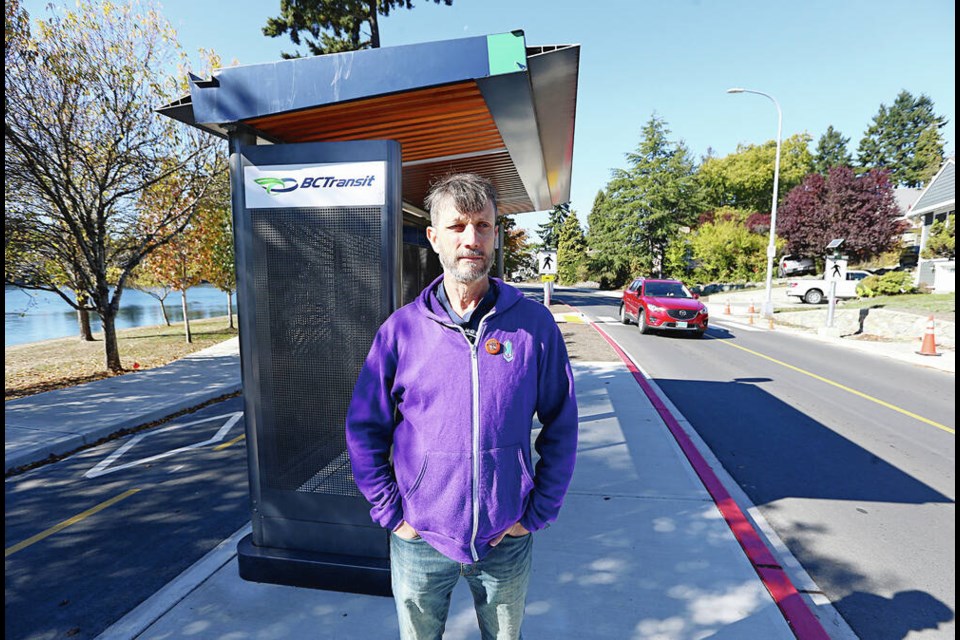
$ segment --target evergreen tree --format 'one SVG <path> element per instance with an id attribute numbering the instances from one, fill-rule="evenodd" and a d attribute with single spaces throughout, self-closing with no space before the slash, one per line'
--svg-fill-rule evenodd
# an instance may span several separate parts
<path id="1" fill-rule="evenodd" d="M 630 253 L 622 251 L 622 242 L 626 235 L 617 213 L 608 206 L 607 194 L 601 190 L 596 195 L 588 220 L 587 242 L 591 252 L 588 264 L 591 277 L 599 282 L 602 289 L 616 287 L 628 280 L 632 273 L 632 257 Z"/>
<path id="2" fill-rule="evenodd" d="M 593 235 L 599 245 L 591 248 L 601 254 L 600 260 L 614 265 L 629 263 L 632 271 L 648 274 L 661 274 L 666 247 L 682 228 L 694 223 L 702 206 L 700 189 L 695 174 L 695 164 L 683 142 L 674 142 L 668 139 L 669 131 L 662 119 L 654 115 L 643 128 L 641 140 L 635 152 L 627 154 L 629 169 L 616 169 L 608 185 L 599 227 Z"/>
<path id="3" fill-rule="evenodd" d="M 277 37 L 287 33 L 294 45 L 306 44 L 310 56 L 381 47 L 378 16 L 388 16 L 392 9 L 413 9 L 413 0 L 280 0 L 280 16 L 268 19 L 266 26 L 262 30 L 265 36 Z M 302 57 L 300 53 L 281 53 L 284 59 Z M 452 5 L 453 0 L 432 0 L 437 4 Z M 301 31 L 305 33 L 301 43 Z"/>
<path id="4" fill-rule="evenodd" d="M 904 89 L 899 94 L 891 107 L 882 104 L 871 125 L 864 134 L 858 149 L 858 161 L 863 171 L 884 168 L 890 172 L 890 178 L 894 186 L 920 187 L 934 175 L 943 161 L 944 142 L 940 130 L 947 122 L 946 117 L 935 115 L 933 101 L 923 94 L 916 98 Z"/>
<path id="5" fill-rule="evenodd" d="M 561 284 L 574 284 L 584 279 L 586 275 L 586 250 L 587 246 L 585 236 L 575 212 L 571 212 L 565 220 L 558 237 L 557 247 L 558 279 Z"/>
<path id="6" fill-rule="evenodd" d="M 560 232 L 567 218 L 570 214 L 570 204 L 567 202 L 555 206 L 553 210 L 551 211 L 547 222 L 539 225 L 537 231 L 540 237 L 543 250 L 557 250 L 557 244 Z"/>
<path id="7" fill-rule="evenodd" d="M 818 142 L 816 152 L 813 159 L 813 171 L 825 176 L 831 167 L 838 166 L 852 166 L 853 160 L 847 148 L 850 139 L 842 136 L 840 132 L 835 130 L 831 124 Z"/>

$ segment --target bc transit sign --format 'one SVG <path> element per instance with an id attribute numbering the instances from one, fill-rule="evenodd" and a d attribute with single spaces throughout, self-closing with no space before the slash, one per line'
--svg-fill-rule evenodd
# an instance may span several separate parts
<path id="1" fill-rule="evenodd" d="M 385 184 L 386 164 L 382 162 L 359 162 L 340 164 L 250 166 L 244 167 L 244 188 L 247 207 L 253 209 L 301 207 L 380 206 L 385 203 Z"/>

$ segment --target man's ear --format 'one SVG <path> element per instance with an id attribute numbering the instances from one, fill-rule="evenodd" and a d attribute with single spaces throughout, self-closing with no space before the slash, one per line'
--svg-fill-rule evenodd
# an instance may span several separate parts
<path id="1" fill-rule="evenodd" d="M 428 226 L 426 229 L 426 234 L 427 238 L 431 245 L 431 246 L 436 253 L 440 253 L 439 252 L 436 245 L 437 236 L 437 232 L 433 226 Z"/>

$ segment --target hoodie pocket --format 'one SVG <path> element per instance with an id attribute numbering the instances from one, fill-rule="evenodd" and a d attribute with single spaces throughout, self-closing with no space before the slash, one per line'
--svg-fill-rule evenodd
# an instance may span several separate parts
<path id="1" fill-rule="evenodd" d="M 469 452 L 428 452 L 424 458 L 418 477 L 404 497 L 404 519 L 419 531 L 427 531 L 440 534 L 456 540 L 468 540 L 471 526 L 471 508 L 472 478 Z"/>
<path id="2" fill-rule="evenodd" d="M 480 536 L 487 534 L 494 535 L 508 528 L 520 520 L 526 506 L 526 499 L 533 487 L 533 480 L 528 468 L 522 448 L 518 445 L 484 451 L 482 457 L 480 491 L 481 502 L 480 517 Z"/>

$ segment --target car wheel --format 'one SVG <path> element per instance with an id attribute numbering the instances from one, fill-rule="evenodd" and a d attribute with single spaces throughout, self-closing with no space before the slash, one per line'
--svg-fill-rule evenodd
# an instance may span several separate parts
<path id="1" fill-rule="evenodd" d="M 823 292 L 818 289 L 809 289 L 805 294 L 803 298 L 804 301 L 809 304 L 819 304 L 823 301 L 824 297 Z"/>
<path id="2" fill-rule="evenodd" d="M 626 313 L 625 305 L 621 304 L 620 309 L 620 320 L 622 324 L 630 324 L 630 321 Z"/>
<path id="3" fill-rule="evenodd" d="M 699 329 L 694 332 L 694 334 L 695 338 L 699 339 L 703 338 L 703 337 L 705 333 L 705 329 Z"/>
<path id="4" fill-rule="evenodd" d="M 643 309 L 639 309 L 638 312 L 638 326 L 641 334 L 648 334 L 652 331 L 646 321 L 646 315 Z"/>

